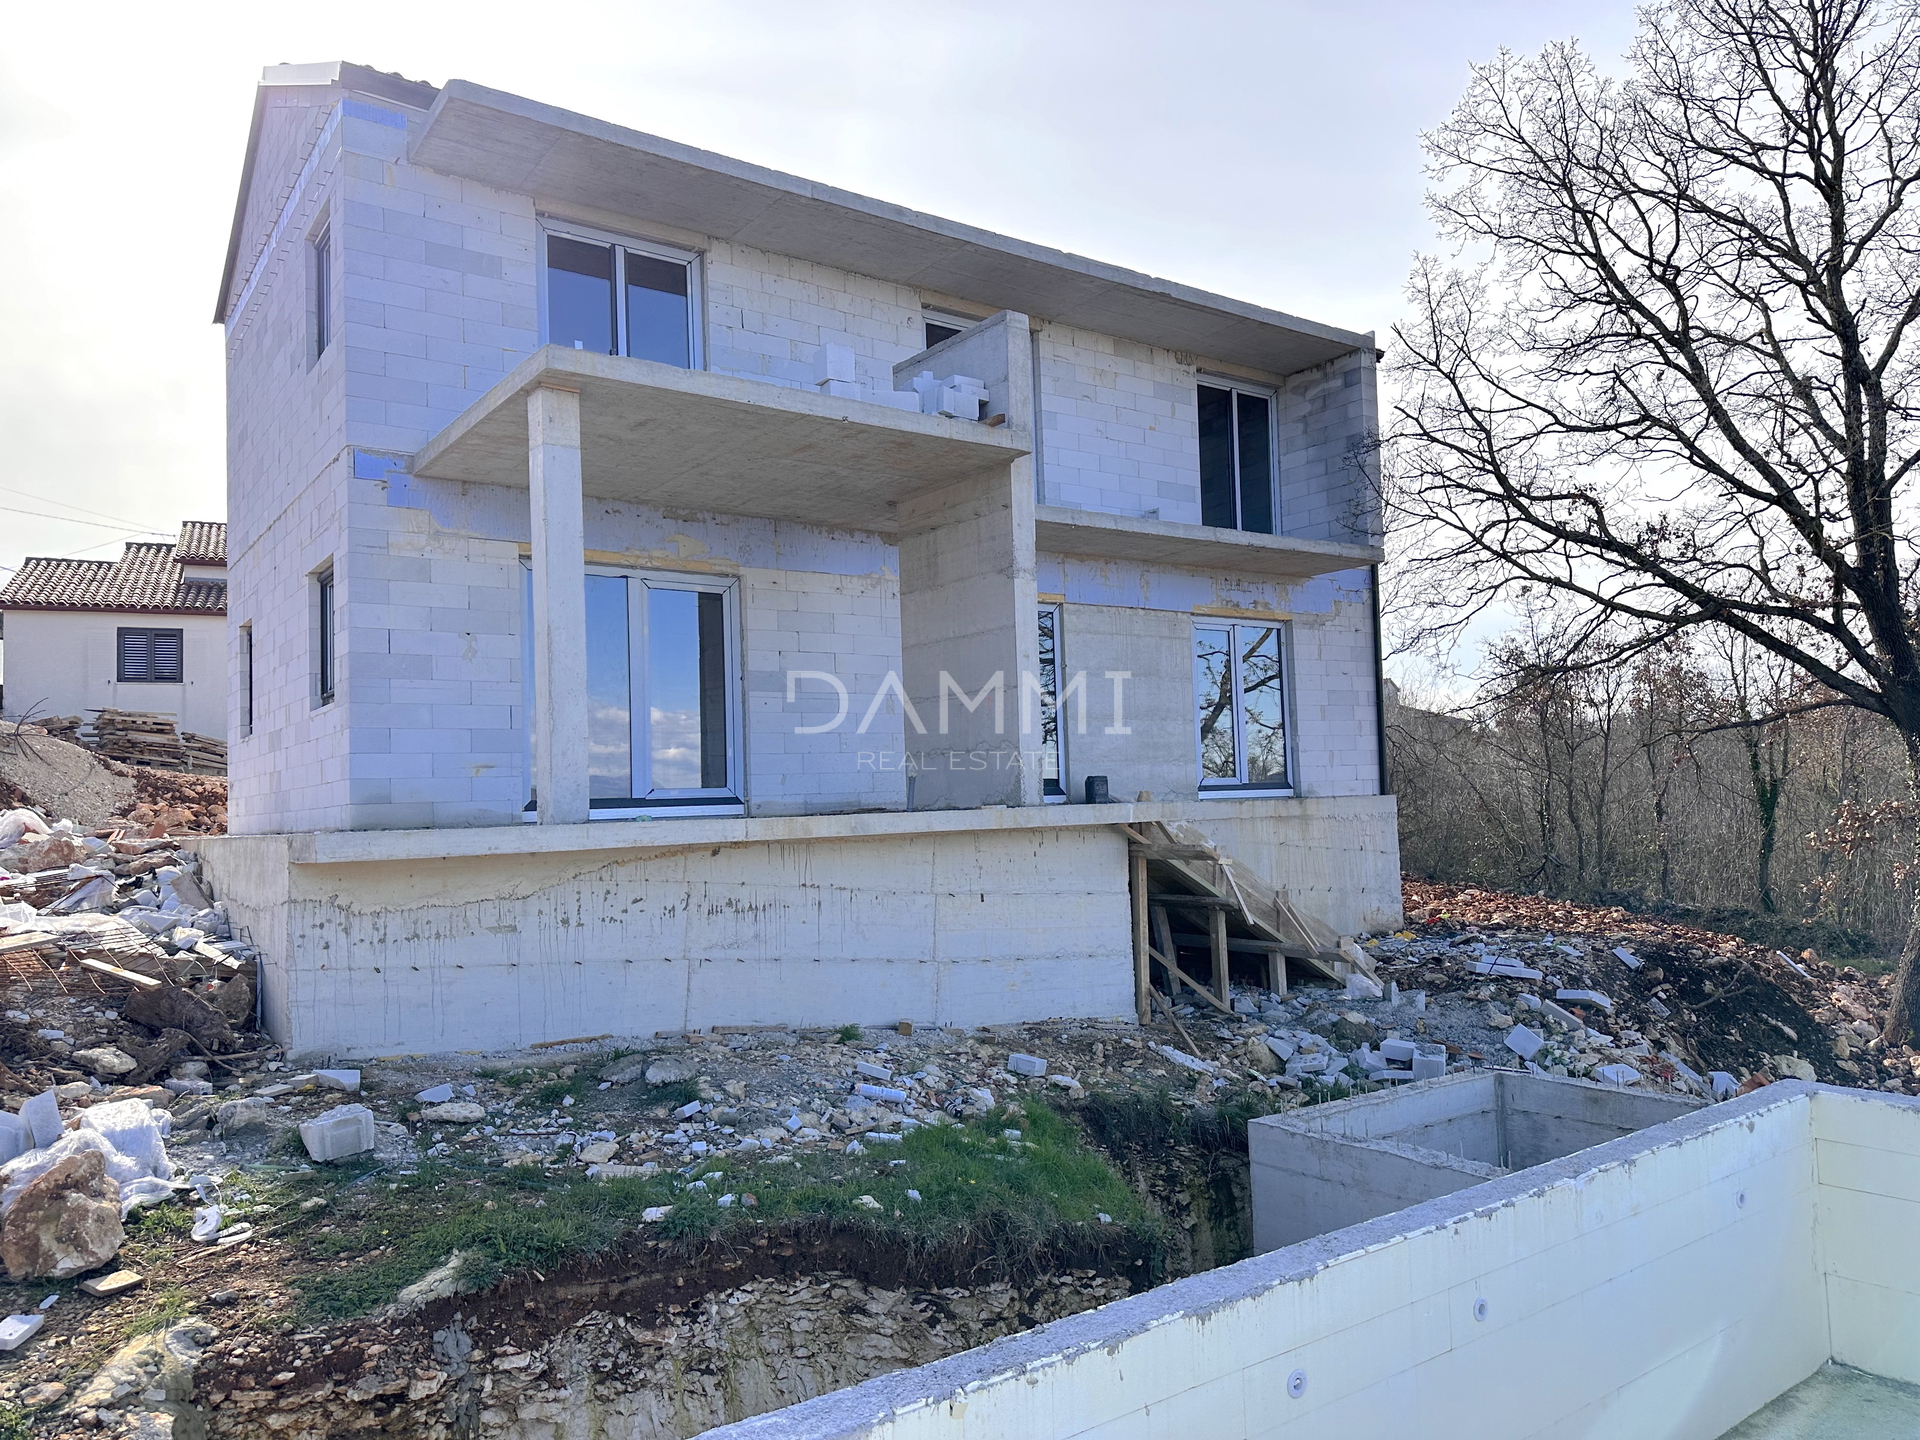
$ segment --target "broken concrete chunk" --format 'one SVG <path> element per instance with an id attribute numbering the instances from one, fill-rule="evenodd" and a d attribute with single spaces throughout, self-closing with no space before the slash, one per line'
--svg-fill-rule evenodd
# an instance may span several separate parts
<path id="1" fill-rule="evenodd" d="M 312 1072 L 315 1081 L 325 1087 L 349 1093 L 359 1093 L 361 1082 L 361 1072 L 357 1069 L 325 1069 Z"/>
<path id="2" fill-rule="evenodd" d="M 1740 1090 L 1740 1083 L 1731 1073 L 1722 1071 L 1710 1071 L 1707 1078 L 1710 1085 L 1712 1095 L 1715 1100 L 1723 1100 L 1738 1094 Z"/>
<path id="3" fill-rule="evenodd" d="M 703 1104 L 697 1100 L 686 1103 L 672 1112 L 673 1116 L 678 1119 L 689 1119 L 700 1113 Z"/>
<path id="4" fill-rule="evenodd" d="M 0 1351 L 13 1351 L 29 1339 L 45 1324 L 45 1314 L 14 1314 L 0 1321 Z"/>
<path id="5" fill-rule="evenodd" d="M 448 1123 L 479 1123 L 486 1119 L 485 1107 L 477 1102 L 459 1101 L 447 1103 L 431 1105 L 421 1111 L 423 1120 Z"/>
<path id="6" fill-rule="evenodd" d="M 1661 1051 L 1661 1057 L 1674 1067 L 1677 1073 L 1695 1085 L 1705 1089 L 1706 1080 L 1697 1072 L 1692 1069 L 1678 1056 L 1671 1051 Z"/>
<path id="7" fill-rule="evenodd" d="M 1417 1042 L 1401 1039 L 1388 1039 L 1381 1042 L 1380 1053 L 1386 1060 L 1401 1063 L 1411 1063 L 1418 1051 Z"/>
<path id="8" fill-rule="evenodd" d="M 578 1158 L 591 1166 L 598 1166 L 610 1161 L 618 1154 L 619 1146 L 616 1141 L 601 1141 L 583 1147 L 578 1153 Z"/>
<path id="9" fill-rule="evenodd" d="M 1558 989 L 1555 997 L 1558 1001 L 1591 1004 L 1611 1014 L 1614 1004 L 1609 997 L 1600 992 L 1588 989 Z"/>
<path id="10" fill-rule="evenodd" d="M 1047 1062 L 1040 1057 L 1019 1053 L 1009 1054 L 1006 1064 L 1007 1072 L 1017 1075 L 1036 1078 L 1045 1076 L 1047 1072 Z"/>
<path id="11" fill-rule="evenodd" d="M 1545 1038 L 1523 1025 L 1514 1025 L 1505 1038 L 1505 1045 L 1524 1060 L 1530 1061 L 1545 1043 Z"/>
<path id="12" fill-rule="evenodd" d="M 59 1112 L 58 1099 L 54 1090 L 50 1089 L 26 1100 L 20 1107 L 19 1118 L 27 1126 L 34 1148 L 52 1145 L 61 1135 L 63 1126 Z"/>
<path id="13" fill-rule="evenodd" d="M 1447 1058 L 1444 1048 L 1439 1046 L 1424 1047 L 1412 1059 L 1412 1076 L 1415 1081 L 1439 1078 L 1447 1073 Z"/>
<path id="14" fill-rule="evenodd" d="M 698 1068 L 697 1063 L 690 1059 L 670 1057 L 648 1063 L 644 1069 L 644 1078 L 649 1085 L 661 1085 L 683 1082 L 695 1078 Z"/>
<path id="15" fill-rule="evenodd" d="M 854 1069 L 857 1073 L 870 1079 L 883 1082 L 893 1079 L 893 1072 L 887 1067 L 867 1061 L 855 1061 Z"/>
<path id="16" fill-rule="evenodd" d="M 1631 969 L 1639 969 L 1642 963 L 1641 959 L 1624 947 L 1614 947 L 1612 953 Z"/>
<path id="17" fill-rule="evenodd" d="M 442 1083 L 416 1093 L 414 1099 L 425 1104 L 439 1104 L 452 1101 L 455 1091 L 451 1084 Z"/>
<path id="18" fill-rule="evenodd" d="M 644 1208 L 641 1218 L 644 1223 L 656 1223 L 664 1220 L 672 1214 L 675 1207 L 671 1205 L 664 1205 Z"/>
<path id="19" fill-rule="evenodd" d="M 301 1124 L 299 1128 L 302 1141 L 310 1157 L 324 1163 L 375 1149 L 376 1134 L 372 1112 L 365 1105 L 349 1104 L 335 1107 Z"/>
<path id="20" fill-rule="evenodd" d="M 1605 1082 L 1623 1087 L 1637 1083 L 1642 1078 L 1639 1071 L 1625 1064 L 1611 1064 L 1599 1067 L 1594 1072 L 1596 1076 Z"/>

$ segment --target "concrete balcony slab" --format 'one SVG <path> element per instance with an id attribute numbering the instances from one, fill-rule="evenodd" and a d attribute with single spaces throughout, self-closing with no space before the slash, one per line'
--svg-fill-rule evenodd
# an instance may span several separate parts
<path id="1" fill-rule="evenodd" d="M 644 360 L 546 346 L 537 351 L 428 442 L 415 457 L 414 473 L 432 478 L 526 489 L 529 483 L 526 395 L 540 387 L 575 390 L 580 396 L 582 485 L 587 496 L 669 509 L 756 516 L 888 534 L 898 530 L 897 505 L 913 495 L 1006 467 L 1031 451 L 1024 430 L 944 418 Z"/>
<path id="2" fill-rule="evenodd" d="M 1036 507 L 1036 544 L 1040 552 L 1253 575 L 1282 580 L 1298 580 L 1381 563 L 1385 553 L 1378 547 L 1255 533 L 1052 506 Z"/>

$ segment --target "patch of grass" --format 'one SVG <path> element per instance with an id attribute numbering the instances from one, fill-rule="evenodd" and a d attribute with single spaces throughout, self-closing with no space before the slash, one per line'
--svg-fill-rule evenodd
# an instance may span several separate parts
<path id="1" fill-rule="evenodd" d="M 9 1404 L 0 1403 L 0 1440 L 31 1440 L 33 1421 L 31 1413 Z"/>
<path id="2" fill-rule="evenodd" d="M 129 1339 L 162 1329 L 193 1313 L 195 1305 L 192 1295 L 183 1287 L 176 1285 L 147 1292 L 144 1304 L 124 1326 L 123 1335 Z"/>
<path id="3" fill-rule="evenodd" d="M 1074 1113 L 1097 1145 L 1117 1159 L 1158 1156 L 1171 1146 L 1188 1146 L 1204 1153 L 1247 1150 L 1246 1124 L 1253 1118 L 1286 1110 L 1304 1102 L 1288 1094 L 1240 1093 L 1217 1105 L 1184 1106 L 1176 1102 L 1173 1091 L 1163 1088 L 1150 1091 L 1096 1089 Z M 1340 1093 L 1327 1088 L 1328 1099 Z"/>
<path id="4" fill-rule="evenodd" d="M 651 1105 L 663 1105 L 669 1108 L 678 1108 L 699 1099 L 699 1086 L 694 1080 L 688 1079 L 666 1082 L 649 1087 L 645 1097 Z"/>
<path id="5" fill-rule="evenodd" d="M 543 1271 L 604 1251 L 632 1236 L 646 1208 L 671 1204 L 674 1212 L 648 1234 L 695 1240 L 759 1225 L 812 1221 L 851 1228 L 919 1248 L 962 1246 L 989 1252 L 1006 1268 L 1017 1270 L 1050 1244 L 1064 1242 L 1108 1243 L 1158 1256 L 1163 1248 L 1160 1223 L 1116 1171 L 1051 1106 L 1031 1100 L 1025 1104 L 1017 1143 L 1003 1136 L 1006 1119 L 916 1129 L 899 1144 L 869 1144 L 865 1154 L 816 1153 L 774 1166 L 724 1154 L 694 1167 L 694 1174 L 594 1182 L 575 1171 L 554 1174 L 530 1166 L 476 1171 L 430 1166 L 349 1198 L 338 1193 L 338 1176 L 290 1174 L 288 1190 L 334 1188 L 333 1233 L 303 1228 L 289 1237 L 312 1259 L 332 1267 L 297 1278 L 305 1321 L 345 1318 L 375 1310 L 459 1249 L 470 1257 L 462 1282 L 476 1288 L 527 1268 Z M 755 1206 L 718 1204 L 724 1194 L 755 1196 Z M 718 1173 L 700 1190 L 689 1181 Z"/>
<path id="6" fill-rule="evenodd" d="M 836 1033 L 836 1038 L 840 1044 L 853 1044 L 860 1040 L 862 1035 L 861 1027 L 855 1024 L 847 1024 L 840 1027 Z"/>

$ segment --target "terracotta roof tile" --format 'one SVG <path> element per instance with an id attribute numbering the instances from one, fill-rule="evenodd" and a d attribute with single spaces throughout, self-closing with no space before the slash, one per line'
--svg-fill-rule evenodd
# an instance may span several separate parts
<path id="1" fill-rule="evenodd" d="M 29 556 L 0 594 L 0 609 L 87 610 L 224 615 L 227 589 L 224 581 L 186 578 L 181 569 L 182 560 L 200 564 L 224 563 L 224 525 L 217 522 L 187 522 L 182 529 L 180 543 L 130 542 L 117 562 Z"/>
<path id="2" fill-rule="evenodd" d="M 183 564 L 222 565 L 226 564 L 226 526 L 224 522 L 188 521 L 182 523 L 175 547 L 175 559 Z"/>

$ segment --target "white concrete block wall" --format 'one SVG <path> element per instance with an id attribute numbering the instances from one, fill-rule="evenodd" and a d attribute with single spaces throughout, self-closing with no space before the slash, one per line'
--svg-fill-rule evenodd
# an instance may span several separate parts
<path id="1" fill-rule="evenodd" d="M 1042 421 L 1041 503 L 1137 517 L 1157 512 L 1158 519 L 1195 525 L 1201 522 L 1195 363 L 1173 352 L 1062 325 L 1038 326 L 1039 384 Z"/>
<path id="2" fill-rule="evenodd" d="M 893 389 L 892 364 L 923 349 L 924 335 L 921 299 L 914 289 L 811 262 L 723 242 L 688 237 L 704 252 L 707 360 L 710 370 L 806 389 L 813 388 L 815 356 L 821 344 L 844 344 L 854 351 L 859 381 L 878 388 Z"/>
<path id="3" fill-rule="evenodd" d="M 1374 354 L 1364 349 L 1288 378 L 1281 388 L 1275 417 L 1280 463 L 1281 532 L 1302 538 L 1378 544 L 1380 531 L 1377 458 L 1372 448 L 1377 426 L 1377 386 Z"/>

